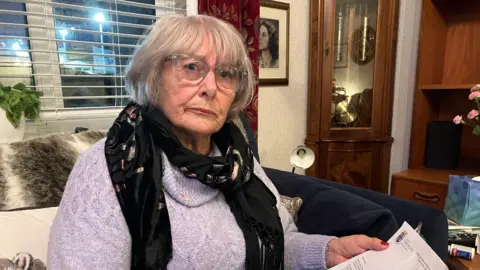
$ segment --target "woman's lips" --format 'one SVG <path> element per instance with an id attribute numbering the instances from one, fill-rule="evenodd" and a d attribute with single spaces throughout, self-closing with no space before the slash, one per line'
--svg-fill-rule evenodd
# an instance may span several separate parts
<path id="1" fill-rule="evenodd" d="M 188 109 L 194 113 L 198 114 L 203 115 L 215 116 L 216 117 L 217 115 L 214 111 L 202 108 L 190 108 Z"/>

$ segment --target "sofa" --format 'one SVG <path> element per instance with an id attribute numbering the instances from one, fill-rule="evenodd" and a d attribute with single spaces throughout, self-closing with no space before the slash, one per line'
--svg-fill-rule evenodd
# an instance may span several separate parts
<path id="1" fill-rule="evenodd" d="M 36 270 L 43 269 L 40 263 L 46 264 L 49 229 L 70 171 L 78 155 L 105 135 L 106 131 L 83 131 L 63 134 L 52 134 L 6 145 L 0 145 L 0 244 L 0 270 L 3 264 L 16 263 L 11 260 L 14 256 L 17 261 L 32 261 L 32 267 L 21 269 Z M 296 174 L 269 168 L 264 169 L 282 195 L 292 198 L 300 198 L 303 202 L 295 214 L 299 231 L 311 234 L 325 234 L 339 236 L 362 233 L 387 240 L 403 222 L 407 222 L 413 227 L 422 222 L 421 234 L 441 259 L 447 259 L 447 219 L 443 212 L 429 207 L 368 190 L 336 183 L 331 181 Z M 259 159 L 256 141 L 246 119 L 242 117 L 238 122 L 255 155 Z"/>

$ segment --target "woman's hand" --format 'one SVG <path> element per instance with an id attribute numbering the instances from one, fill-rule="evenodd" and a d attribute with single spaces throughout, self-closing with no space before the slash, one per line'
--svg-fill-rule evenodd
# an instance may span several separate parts
<path id="1" fill-rule="evenodd" d="M 363 235 L 351 235 L 353 236 L 348 236 L 334 239 L 329 242 L 326 256 L 327 262 L 327 269 L 341 263 L 366 251 L 371 250 L 375 250 L 379 251 L 387 249 L 389 245 L 388 243 L 384 242 L 377 238 L 373 238 Z"/>

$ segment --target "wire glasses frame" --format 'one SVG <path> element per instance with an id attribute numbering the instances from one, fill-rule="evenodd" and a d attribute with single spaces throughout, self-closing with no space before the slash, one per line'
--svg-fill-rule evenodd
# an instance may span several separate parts
<path id="1" fill-rule="evenodd" d="M 235 92 L 239 91 L 248 73 L 243 69 L 239 67 L 219 65 L 212 69 L 208 65 L 205 61 L 196 57 L 182 54 L 173 54 L 165 59 L 165 62 L 170 61 L 174 61 L 177 77 L 181 81 L 193 85 L 198 85 L 206 78 L 207 74 L 211 71 L 215 74 L 215 78 L 217 86 L 220 90 Z"/>

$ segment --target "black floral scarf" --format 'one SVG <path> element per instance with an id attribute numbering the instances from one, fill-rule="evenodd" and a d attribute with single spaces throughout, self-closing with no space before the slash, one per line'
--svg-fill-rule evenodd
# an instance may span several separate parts
<path id="1" fill-rule="evenodd" d="M 166 154 L 170 163 L 179 169 L 188 177 L 197 179 L 203 183 L 222 192 L 244 236 L 246 244 L 246 258 L 245 265 L 247 269 L 283 269 L 284 244 L 283 231 L 274 195 L 253 172 L 253 154 L 237 126 L 230 122 L 225 123 L 221 130 L 212 136 L 212 140 L 220 150 L 223 156 L 211 157 L 199 154 L 185 148 L 172 132 L 172 126 L 160 109 L 153 106 L 144 107 L 131 102 L 120 114 L 109 131 L 105 146 L 105 153 L 110 175 L 124 216 L 128 225 L 132 241 L 132 252 L 131 269 L 166 269 L 172 255 L 172 240 L 169 216 L 166 205 L 162 181 L 163 172 L 162 163 L 162 151 Z"/>

